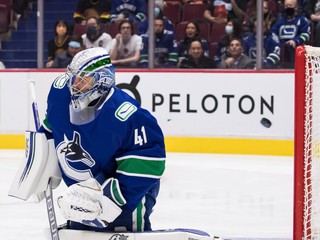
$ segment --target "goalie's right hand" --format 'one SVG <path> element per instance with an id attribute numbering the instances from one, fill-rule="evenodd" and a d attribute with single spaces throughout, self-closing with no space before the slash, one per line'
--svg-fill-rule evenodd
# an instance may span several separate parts
<path id="1" fill-rule="evenodd" d="M 64 217 L 69 220 L 82 223 L 86 225 L 102 228 L 106 227 L 110 221 L 111 222 L 120 215 L 122 211 L 121 208 L 111 201 L 110 199 L 103 195 L 103 192 L 100 184 L 95 180 L 95 179 L 91 178 L 86 181 L 74 184 L 69 187 L 62 196 L 58 197 L 58 205 Z"/>

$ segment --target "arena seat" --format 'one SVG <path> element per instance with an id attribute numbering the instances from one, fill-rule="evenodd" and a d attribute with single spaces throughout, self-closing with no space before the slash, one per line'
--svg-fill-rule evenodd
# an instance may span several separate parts
<path id="1" fill-rule="evenodd" d="M 217 42 L 211 42 L 210 45 L 209 57 L 211 58 L 215 58 L 214 57 L 216 53 L 217 47 Z"/>
<path id="2" fill-rule="evenodd" d="M 171 1 L 166 3 L 166 7 L 164 7 L 163 11 L 163 15 L 169 18 L 169 19 L 173 24 L 174 26 L 179 22 L 181 21 L 181 3 L 177 1 Z"/>
<path id="3" fill-rule="evenodd" d="M 208 4 L 202 3 L 204 4 L 184 4 L 184 6 L 182 12 L 182 17 L 181 21 L 199 20 L 204 18 L 203 17 L 204 11 L 208 8 Z"/>
<path id="4" fill-rule="evenodd" d="M 73 29 L 73 35 L 78 36 L 76 37 L 81 37 L 82 35 L 86 33 L 86 25 L 83 25 L 79 23 L 75 23 Z"/>
<path id="5" fill-rule="evenodd" d="M 9 12 L 7 6 L 3 4 L 0 4 L 0 33 L 4 33 L 8 31 L 9 29 Z"/>
<path id="6" fill-rule="evenodd" d="M 200 29 L 200 33 L 201 37 L 205 39 L 209 42 L 210 40 L 211 28 L 211 24 L 207 22 L 201 22 L 199 23 L 198 24 Z"/>
<path id="7" fill-rule="evenodd" d="M 225 28 L 226 24 L 224 23 L 213 23 L 211 27 L 210 40 L 210 42 L 218 42 L 225 33 Z"/>
<path id="8" fill-rule="evenodd" d="M 187 21 L 184 21 L 177 23 L 175 30 L 176 38 L 177 41 L 179 41 L 183 39 L 184 39 L 185 35 L 185 29 L 188 22 Z"/>

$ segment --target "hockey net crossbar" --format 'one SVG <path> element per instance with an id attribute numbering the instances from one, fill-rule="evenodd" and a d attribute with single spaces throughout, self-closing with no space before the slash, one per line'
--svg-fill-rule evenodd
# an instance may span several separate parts
<path id="1" fill-rule="evenodd" d="M 295 121 L 294 146 L 295 144 L 294 157 L 295 161 L 294 168 L 294 240 L 313 240 L 320 239 L 320 48 L 308 46 L 300 46 L 296 48 L 295 71 Z"/>

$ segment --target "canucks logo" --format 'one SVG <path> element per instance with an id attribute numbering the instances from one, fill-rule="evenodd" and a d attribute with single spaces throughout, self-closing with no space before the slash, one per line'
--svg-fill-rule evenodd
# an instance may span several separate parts
<path id="1" fill-rule="evenodd" d="M 114 236 L 113 234 L 109 240 L 127 240 L 128 238 L 128 236 L 126 236 L 123 234 L 114 234 Z"/>
<path id="2" fill-rule="evenodd" d="M 138 108 L 131 103 L 129 102 L 125 102 L 116 110 L 115 115 L 115 117 L 119 119 L 121 121 L 126 121 L 137 109 Z"/>
<path id="3" fill-rule="evenodd" d="M 65 135 L 64 137 L 64 141 L 60 142 L 60 143 L 57 147 L 57 153 L 61 167 L 66 175 L 70 178 L 76 181 L 83 181 L 93 176 L 92 175 L 90 168 L 94 166 L 95 162 L 88 152 L 82 147 L 81 142 L 81 137 L 79 133 L 75 131 L 73 135 L 73 139 L 69 140 Z"/>

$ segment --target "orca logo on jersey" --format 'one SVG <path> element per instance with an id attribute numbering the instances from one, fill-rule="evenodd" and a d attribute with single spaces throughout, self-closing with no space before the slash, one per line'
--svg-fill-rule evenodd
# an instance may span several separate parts
<path id="1" fill-rule="evenodd" d="M 83 181 L 93 176 L 92 175 L 90 168 L 95 165 L 95 161 L 90 155 L 87 151 L 85 151 L 81 144 L 81 137 L 79 133 L 75 131 L 72 140 L 68 140 L 66 136 L 64 136 L 64 141 L 60 142 L 57 148 L 57 153 L 60 164 L 63 171 L 68 177 L 77 181 Z"/>

